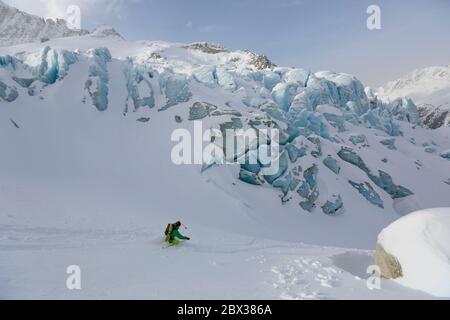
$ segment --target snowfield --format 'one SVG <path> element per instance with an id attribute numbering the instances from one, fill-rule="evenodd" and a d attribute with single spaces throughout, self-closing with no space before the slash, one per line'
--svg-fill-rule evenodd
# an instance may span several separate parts
<path id="1" fill-rule="evenodd" d="M 406 98 L 387 103 L 351 75 L 332 72 L 312 72 L 302 69 L 275 67 L 266 57 L 245 51 L 232 52 L 218 45 L 204 44 L 175 44 L 158 41 L 127 42 L 112 29 L 104 28 L 90 35 L 53 39 L 43 44 L 31 43 L 0 48 L 0 299 L 339 299 L 433 299 L 435 292 L 424 285 L 434 278 L 420 278 L 420 285 L 415 285 L 409 273 L 406 282 L 383 280 L 379 289 L 370 290 L 367 285 L 378 235 L 388 225 L 411 212 L 432 207 L 450 207 L 450 161 L 442 155 L 450 149 L 450 127 L 431 131 L 422 126 L 414 102 Z M 204 165 L 175 165 L 170 156 L 175 143 L 170 138 L 175 129 L 194 131 L 194 121 L 201 121 L 205 129 L 277 128 L 281 133 L 280 169 L 275 175 L 263 176 L 260 164 Z M 179 247 L 164 248 L 162 240 L 166 224 L 179 220 L 189 227 L 181 232 L 193 238 Z M 67 266 L 78 265 L 82 272 L 82 290 L 67 290 Z M 249 150 L 239 150 L 232 157 L 245 157 Z M 400 258 L 405 249 L 401 245 L 395 246 Z"/>

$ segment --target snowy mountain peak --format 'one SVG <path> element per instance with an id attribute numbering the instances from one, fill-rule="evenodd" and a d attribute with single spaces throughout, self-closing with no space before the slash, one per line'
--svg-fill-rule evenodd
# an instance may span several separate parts
<path id="1" fill-rule="evenodd" d="M 417 103 L 424 123 L 429 127 L 435 129 L 450 124 L 450 65 L 445 66 L 434 66 L 422 69 L 418 69 L 413 71 L 407 75 L 397 80 L 390 82 L 378 90 L 380 94 L 385 95 L 392 99 L 395 99 L 402 96 L 409 96 Z"/>
<path id="2" fill-rule="evenodd" d="M 23 43 L 45 41 L 49 39 L 89 34 L 87 30 L 73 30 L 68 27 L 66 21 L 62 19 L 53 20 L 40 17 L 23 12 L 0 1 L 0 46 L 6 46 L 15 45 Z"/>
<path id="3" fill-rule="evenodd" d="M 414 98 L 426 96 L 446 88 L 450 87 L 450 65 L 445 66 L 434 66 L 422 69 L 417 69 L 405 76 L 397 80 L 390 82 L 380 89 L 380 93 L 384 94 L 392 98 L 397 98 L 401 96 L 410 96 Z"/>
<path id="4" fill-rule="evenodd" d="M 90 35 L 94 37 L 104 38 L 111 37 L 117 38 L 123 40 L 124 40 L 123 36 L 119 33 L 112 27 L 107 25 L 103 25 L 95 29 Z"/>
<path id="5" fill-rule="evenodd" d="M 186 45 L 182 46 L 186 49 L 197 50 L 206 53 L 211 54 L 226 53 L 231 52 L 221 44 L 210 43 L 204 42 L 196 42 Z"/>

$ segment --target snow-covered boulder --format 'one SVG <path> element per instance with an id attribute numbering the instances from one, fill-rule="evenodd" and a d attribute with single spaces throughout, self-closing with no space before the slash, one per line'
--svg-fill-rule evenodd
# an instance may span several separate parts
<path id="1" fill-rule="evenodd" d="M 378 238 L 377 249 L 375 256 L 375 262 L 381 269 L 383 277 L 393 278 L 403 285 L 440 297 L 450 297 L 450 208 L 440 208 L 423 210 L 407 215 L 393 223 L 381 232 Z"/>

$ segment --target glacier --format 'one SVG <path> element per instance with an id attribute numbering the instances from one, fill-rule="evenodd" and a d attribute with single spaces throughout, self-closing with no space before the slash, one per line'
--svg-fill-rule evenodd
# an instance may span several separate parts
<path id="1" fill-rule="evenodd" d="M 361 133 L 357 131 L 374 130 L 388 136 L 377 141 L 392 151 L 397 151 L 396 138 L 404 136 L 404 130 L 413 130 L 421 125 L 419 114 L 414 102 L 406 97 L 392 102 L 377 95 L 351 75 L 326 71 L 312 72 L 305 69 L 275 67 L 257 70 L 253 65 L 243 65 L 239 59 L 229 60 L 223 63 L 213 64 L 209 61 L 203 65 L 181 62 L 171 65 L 164 61 L 164 51 L 158 50 L 158 60 L 147 60 L 140 56 L 127 55 L 123 60 L 114 58 L 110 49 L 103 47 L 72 50 L 51 47 L 51 42 L 39 51 L 28 55 L 4 54 L 0 59 L 1 80 L 0 85 L 0 98 L 10 103 L 22 95 L 21 87 L 30 95 L 43 96 L 48 87 L 64 80 L 75 65 L 87 65 L 88 71 L 84 85 L 84 104 L 89 99 L 97 110 L 105 112 L 111 104 L 111 80 L 110 67 L 113 63 L 121 66 L 125 90 L 123 113 L 127 116 L 131 110 L 140 115 L 135 119 L 139 122 L 151 123 L 151 118 L 148 113 L 153 109 L 162 112 L 189 103 L 187 113 L 174 115 L 177 123 L 182 124 L 183 118 L 193 121 L 206 121 L 223 132 L 228 129 L 258 129 L 275 128 L 279 130 L 280 155 L 279 162 L 280 167 L 277 173 L 264 176 L 260 173 L 264 166 L 260 163 L 242 163 L 237 179 L 251 185 L 262 185 L 267 184 L 280 191 L 285 199 L 294 199 L 305 211 L 313 211 L 319 207 L 327 215 L 343 211 L 346 195 L 335 196 L 332 190 L 322 193 L 316 179 L 322 176 L 318 166 L 310 163 L 319 160 L 322 165 L 339 177 L 343 171 L 343 162 L 356 166 L 383 192 L 394 200 L 415 194 L 411 189 L 394 183 L 392 176 L 380 167 L 373 171 L 345 141 L 358 148 L 371 148 L 367 132 Z M 384 203 L 372 187 L 363 184 L 351 185 L 372 203 L 380 207 Z M 212 103 L 208 96 L 221 92 L 234 96 L 243 106 L 238 108 L 226 101 Z M 228 154 L 228 160 L 249 154 L 249 150 L 235 150 Z M 228 50 L 205 54 L 225 56 L 231 54 Z M 424 148 L 434 148 L 433 153 L 439 153 L 435 145 Z M 330 152 L 330 146 L 337 147 L 337 152 Z M 194 54 L 197 49 L 189 47 L 190 54 Z M 303 167 L 307 168 L 300 178 Z"/>

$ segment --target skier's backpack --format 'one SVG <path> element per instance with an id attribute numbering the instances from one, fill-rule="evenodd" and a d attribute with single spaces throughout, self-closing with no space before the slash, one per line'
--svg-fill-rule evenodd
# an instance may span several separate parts
<path id="1" fill-rule="evenodd" d="M 168 225 L 165 231 L 165 241 L 168 242 L 169 242 L 171 237 L 170 236 L 174 228 L 173 224 L 168 224 Z"/>

